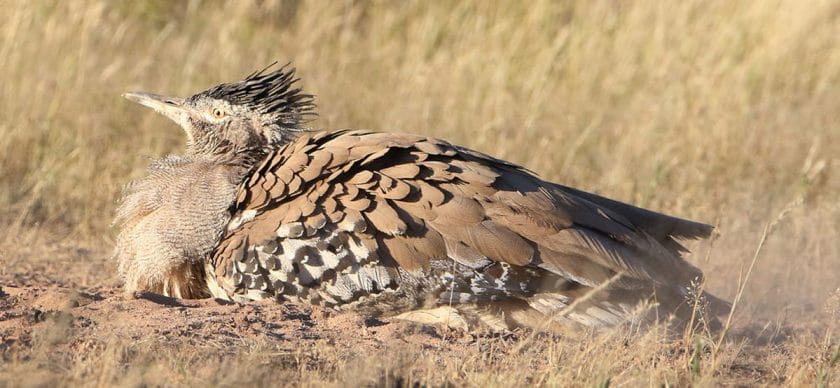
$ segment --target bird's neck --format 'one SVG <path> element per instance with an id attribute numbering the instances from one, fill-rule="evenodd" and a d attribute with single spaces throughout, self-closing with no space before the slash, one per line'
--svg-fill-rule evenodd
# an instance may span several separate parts
<path id="1" fill-rule="evenodd" d="M 234 200 L 237 188 L 250 172 L 254 164 L 253 159 L 259 157 L 257 153 L 233 155 L 197 155 L 169 156 L 154 162 L 149 166 L 149 174 L 129 185 L 117 213 L 115 224 L 121 229 L 116 246 L 115 256 L 118 260 L 120 273 L 126 284 L 126 290 L 161 292 L 170 296 L 200 295 L 206 287 L 202 272 L 194 269 L 203 267 L 203 262 L 220 238 L 230 218 L 229 209 Z"/>

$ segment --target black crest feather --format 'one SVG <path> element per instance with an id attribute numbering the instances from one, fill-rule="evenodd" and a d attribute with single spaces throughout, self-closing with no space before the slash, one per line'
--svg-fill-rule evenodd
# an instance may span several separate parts
<path id="1" fill-rule="evenodd" d="M 278 63 L 276 61 L 262 70 L 254 72 L 241 81 L 230 83 L 223 83 L 205 91 L 196 96 L 206 96 L 227 101 L 232 104 L 248 107 L 262 114 L 275 115 L 281 124 L 295 126 L 310 120 L 316 116 L 314 99 L 313 95 L 302 93 L 302 89 L 296 85 L 300 79 L 295 77 L 295 68 L 288 63 L 273 71 L 267 71 Z"/>

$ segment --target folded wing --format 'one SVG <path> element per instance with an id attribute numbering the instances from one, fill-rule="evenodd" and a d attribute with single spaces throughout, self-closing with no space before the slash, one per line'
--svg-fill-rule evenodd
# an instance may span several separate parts
<path id="1" fill-rule="evenodd" d="M 437 304 L 517 306 L 550 317 L 593 289 L 602 293 L 583 311 L 565 315 L 585 324 L 600 325 L 616 323 L 635 304 L 656 293 L 680 303 L 694 281 L 699 281 L 703 274 L 680 256 L 685 250 L 675 239 L 707 237 L 712 227 L 650 211 L 542 180 L 516 165 L 435 139 L 410 135 L 352 131 L 319 133 L 302 137 L 269 155 L 239 190 L 232 222 L 207 267 L 213 294 L 230 299 L 282 298 L 377 313 L 396 313 Z"/>

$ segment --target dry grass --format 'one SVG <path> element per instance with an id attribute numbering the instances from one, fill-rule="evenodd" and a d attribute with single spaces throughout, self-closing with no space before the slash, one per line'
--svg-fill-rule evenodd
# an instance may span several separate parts
<path id="1" fill-rule="evenodd" d="M 332 355 L 330 345 L 312 344 L 299 355 L 270 355 L 271 344 L 251 344 L 223 354 L 179 347 L 160 350 L 118 342 L 62 359 L 64 364 L 39 373 L 46 359 L 37 355 L 0 364 L 1 380 L 17 385 L 61 378 L 66 384 L 105 385 L 131 382 L 228 385 L 236 381 L 314 385 L 354 382 L 367 384 L 544 385 L 717 385 L 722 383 L 817 384 L 840 381 L 837 322 L 840 318 L 840 45 L 840 1 L 719 2 L 695 1 L 667 2 L 374 2 L 81 2 L 13 2 L 0 9 L 0 227 L 0 275 L 32 271 L 82 287 L 115 281 L 106 255 L 113 233 L 108 226 L 121 185 L 142 173 L 149 158 L 176 151 L 183 145 L 179 130 L 166 121 L 119 98 L 121 93 L 135 89 L 185 95 L 221 81 L 233 80 L 274 61 L 294 60 L 306 89 L 318 96 L 321 118 L 313 125 L 324 128 L 365 128 L 436 135 L 527 166 L 546 178 L 673 214 L 714 223 L 719 233 L 711 242 L 693 243 L 693 259 L 708 275 L 706 287 L 722 297 L 734 298 L 753 256 L 756 262 L 733 320 L 733 336 L 720 343 L 699 334 L 678 343 L 664 341 L 655 331 L 637 337 L 614 334 L 542 341 L 520 353 L 502 340 L 495 349 L 471 348 L 463 354 L 398 351 L 388 357 Z M 90 249 L 97 254 L 67 255 L 67 249 Z M 762 240 L 767 223 L 774 225 Z"/>

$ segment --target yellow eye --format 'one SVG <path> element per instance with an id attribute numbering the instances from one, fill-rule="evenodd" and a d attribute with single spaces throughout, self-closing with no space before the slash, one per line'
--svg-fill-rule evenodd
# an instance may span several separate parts
<path id="1" fill-rule="evenodd" d="M 212 114 L 214 118 L 219 119 L 225 117 L 225 112 L 222 110 L 218 108 L 214 108 Z"/>

